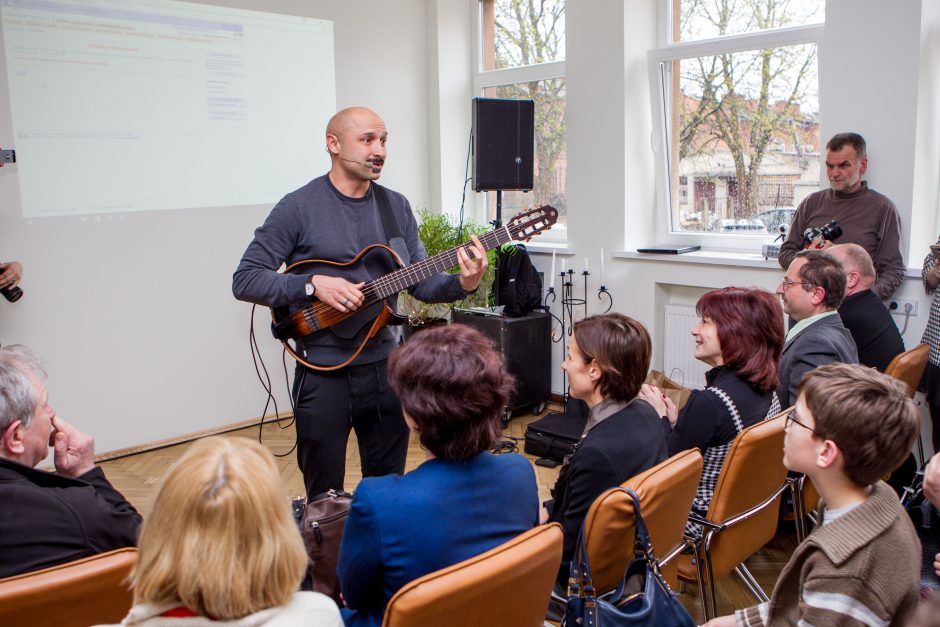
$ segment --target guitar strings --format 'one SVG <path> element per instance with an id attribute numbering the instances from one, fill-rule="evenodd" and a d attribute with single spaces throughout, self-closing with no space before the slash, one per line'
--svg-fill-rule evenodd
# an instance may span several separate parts
<path id="1" fill-rule="evenodd" d="M 444 272 L 458 265 L 457 249 L 462 248 L 470 255 L 469 248 L 473 242 L 468 242 L 455 248 L 427 258 L 410 266 L 398 269 L 366 284 L 362 291 L 364 298 L 362 307 L 367 307 L 385 298 L 410 287 L 424 272 L 427 268 L 432 267 L 439 272 Z M 347 318 L 350 312 L 341 312 L 321 300 L 302 310 L 304 316 L 311 314 L 315 316 L 321 329 L 338 323 Z M 479 239 L 486 252 L 513 240 L 514 236 L 509 224 L 482 235 Z M 524 226 L 517 226 L 516 235 L 521 235 L 538 220 L 530 219 Z M 539 210 L 530 210 L 529 215 Z"/>

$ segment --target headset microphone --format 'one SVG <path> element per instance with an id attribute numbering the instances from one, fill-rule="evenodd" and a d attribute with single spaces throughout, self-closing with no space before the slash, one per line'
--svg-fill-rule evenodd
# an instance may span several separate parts
<path id="1" fill-rule="evenodd" d="M 340 159 L 345 161 L 359 165 L 363 165 L 368 168 L 376 167 L 374 162 L 366 161 L 362 162 L 354 160 L 339 156 Z"/>

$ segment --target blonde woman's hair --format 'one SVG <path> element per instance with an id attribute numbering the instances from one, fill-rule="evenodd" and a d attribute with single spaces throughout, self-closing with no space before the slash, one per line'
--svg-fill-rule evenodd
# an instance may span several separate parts
<path id="1" fill-rule="evenodd" d="M 242 437 L 213 437 L 197 441 L 170 471 L 157 495 L 152 512 L 142 525 L 139 543 L 139 560 L 133 575 L 134 603 L 177 603 L 200 615 L 219 620 L 230 620 L 287 603 L 298 588 L 307 566 L 307 555 L 271 454 L 257 442 Z"/>

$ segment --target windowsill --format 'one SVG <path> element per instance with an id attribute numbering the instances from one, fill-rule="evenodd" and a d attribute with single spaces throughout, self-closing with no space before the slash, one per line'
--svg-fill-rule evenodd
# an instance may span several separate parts
<path id="1" fill-rule="evenodd" d="M 625 259 L 645 261 L 682 263 L 721 266 L 743 267 L 774 270 L 776 272 L 783 272 L 776 258 L 766 259 L 760 254 L 718 250 L 702 250 L 679 254 L 662 254 L 640 253 L 634 250 L 614 251 L 612 257 L 618 259 Z M 921 278 L 921 267 L 906 267 L 905 278 Z"/>
<path id="2" fill-rule="evenodd" d="M 565 242 L 524 242 L 526 248 L 529 253 L 547 254 L 556 253 L 562 256 L 572 256 L 576 255 L 576 251 L 572 249 Z"/>
<path id="3" fill-rule="evenodd" d="M 775 258 L 765 259 L 761 254 L 714 250 L 702 250 L 679 254 L 662 254 L 640 253 L 634 250 L 616 251 L 611 255 L 615 258 L 662 262 L 672 262 L 743 267 L 773 269 L 780 272 L 780 266 Z"/>

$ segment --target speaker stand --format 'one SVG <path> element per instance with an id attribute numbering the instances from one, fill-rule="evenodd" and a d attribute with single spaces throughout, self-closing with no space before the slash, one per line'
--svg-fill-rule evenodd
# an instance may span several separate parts
<path id="1" fill-rule="evenodd" d="M 496 209 L 495 218 L 491 223 L 496 230 L 502 227 L 502 190 L 495 190 L 496 194 Z M 494 306 L 497 307 L 500 305 L 499 298 L 499 276 L 500 270 L 497 262 L 494 269 Z"/>

